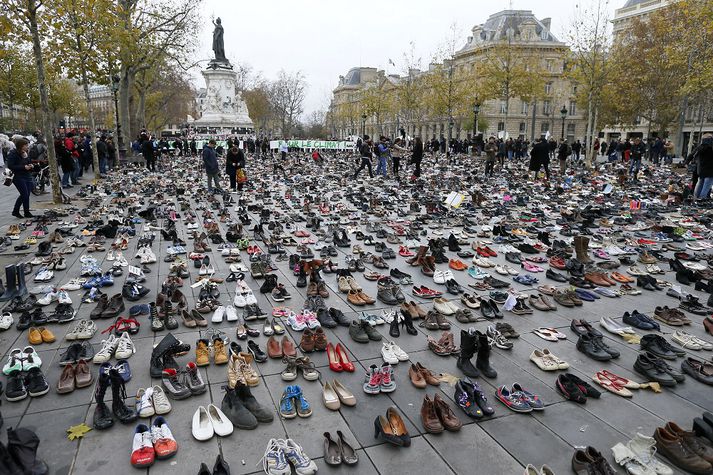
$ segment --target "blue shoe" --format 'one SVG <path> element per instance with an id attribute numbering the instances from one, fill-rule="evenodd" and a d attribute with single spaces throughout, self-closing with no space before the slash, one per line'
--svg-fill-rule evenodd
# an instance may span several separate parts
<path id="1" fill-rule="evenodd" d="M 287 386 L 284 391 L 281 398 L 279 409 L 280 415 L 287 419 L 295 418 L 297 415 L 297 410 L 293 401 L 292 390 L 293 386 Z"/>
<path id="2" fill-rule="evenodd" d="M 149 315 L 150 313 L 150 306 L 147 304 L 138 304 L 133 306 L 129 309 L 129 313 L 131 317 L 134 317 L 144 315 Z"/>
<path id="3" fill-rule="evenodd" d="M 596 300 L 600 298 L 599 296 L 595 294 L 584 289 L 579 288 L 575 288 L 575 292 L 580 299 L 586 301 L 591 302 Z"/>
<path id="4" fill-rule="evenodd" d="M 520 397 L 521 400 L 525 402 L 534 410 L 544 410 L 545 406 L 543 401 L 536 395 L 526 390 L 518 383 L 514 383 L 512 387 L 512 395 L 515 397 Z"/>
<path id="5" fill-rule="evenodd" d="M 81 286 L 85 289 L 90 289 L 103 286 L 102 285 L 102 277 L 94 277 L 89 279 Z"/>
<path id="6" fill-rule="evenodd" d="M 108 271 L 104 276 L 100 278 L 101 280 L 101 285 L 99 286 L 113 286 L 114 284 L 114 280 L 112 274 Z"/>
<path id="7" fill-rule="evenodd" d="M 297 415 L 304 418 L 311 416 L 312 412 L 311 406 L 306 399 L 300 386 L 292 386 L 296 390 L 294 398 L 293 396 L 293 401 L 296 407 Z"/>
<path id="8" fill-rule="evenodd" d="M 639 314 L 635 309 L 632 313 L 625 312 L 622 319 L 623 322 L 633 327 L 643 330 L 653 330 L 655 327 L 649 322 L 642 318 L 643 314 Z"/>

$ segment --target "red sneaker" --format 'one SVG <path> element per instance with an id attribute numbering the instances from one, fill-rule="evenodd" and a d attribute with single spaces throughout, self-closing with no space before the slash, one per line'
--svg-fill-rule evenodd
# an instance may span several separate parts
<path id="1" fill-rule="evenodd" d="M 143 468 L 152 466 L 155 460 L 155 450 L 152 441 L 151 431 L 149 429 L 145 424 L 139 424 L 136 428 L 132 446 L 131 461 L 132 466 L 139 468 Z"/>

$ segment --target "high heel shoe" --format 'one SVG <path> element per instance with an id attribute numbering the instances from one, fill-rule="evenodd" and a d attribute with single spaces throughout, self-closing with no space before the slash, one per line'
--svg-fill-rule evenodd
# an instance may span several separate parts
<path id="1" fill-rule="evenodd" d="M 340 357 L 341 356 L 337 355 L 335 347 L 330 342 L 327 346 L 327 353 L 329 364 L 330 370 L 337 372 L 342 372 L 344 369 L 340 361 Z"/>
<path id="2" fill-rule="evenodd" d="M 336 357 L 343 371 L 351 372 L 355 372 L 355 367 L 353 363 L 349 359 L 348 355 L 344 346 L 339 342 L 334 349 Z"/>
<path id="3" fill-rule="evenodd" d="M 390 326 L 389 335 L 394 338 L 398 338 L 400 336 L 399 323 L 403 326 L 403 322 L 402 321 L 400 323 L 400 318 L 397 312 L 390 324 Z"/>
<path id="4" fill-rule="evenodd" d="M 375 418 L 374 425 L 375 429 L 374 436 L 376 439 L 380 439 L 397 446 L 404 446 L 403 440 L 400 436 L 396 435 L 387 418 L 382 415 L 380 415 Z"/>
<path id="5" fill-rule="evenodd" d="M 415 328 L 413 324 L 413 320 L 410 314 L 403 312 L 402 313 L 403 317 L 403 321 L 402 324 L 405 328 L 407 333 L 414 336 L 418 334 L 418 332 Z"/>

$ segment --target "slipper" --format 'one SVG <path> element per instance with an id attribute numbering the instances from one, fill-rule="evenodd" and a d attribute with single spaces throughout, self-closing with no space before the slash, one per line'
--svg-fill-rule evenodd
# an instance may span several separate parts
<path id="1" fill-rule="evenodd" d="M 632 397 L 633 395 L 629 390 L 622 386 L 611 380 L 605 375 L 601 372 L 597 372 L 593 377 L 593 381 L 599 384 L 605 389 L 618 395 L 624 397 Z"/>
<path id="2" fill-rule="evenodd" d="M 557 290 L 554 286 L 547 284 L 543 284 L 538 287 L 537 290 L 542 293 L 546 295 L 553 296 Z"/>
<path id="3" fill-rule="evenodd" d="M 533 330 L 533 333 L 542 338 L 548 341 L 556 342 L 559 341 L 559 340 L 556 335 L 552 333 L 549 329 L 543 328 L 538 328 Z"/>

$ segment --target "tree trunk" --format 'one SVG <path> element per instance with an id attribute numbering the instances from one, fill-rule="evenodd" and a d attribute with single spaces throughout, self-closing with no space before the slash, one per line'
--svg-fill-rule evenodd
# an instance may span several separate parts
<path id="1" fill-rule="evenodd" d="M 52 134 L 52 127 L 47 89 L 41 43 L 37 21 L 37 6 L 34 0 L 26 0 L 28 21 L 33 45 L 33 52 L 37 74 L 39 92 L 42 114 L 42 134 L 46 142 L 50 175 L 50 179 L 52 188 L 53 202 L 56 204 L 62 204 L 62 194 L 59 177 L 57 160 L 54 147 L 54 142 Z"/>
<path id="2" fill-rule="evenodd" d="M 130 98 L 132 82 L 132 76 L 127 68 L 123 64 L 120 70 L 119 95 L 119 123 L 120 127 L 117 127 L 117 151 L 119 148 L 119 143 L 122 142 L 124 137 L 133 137 L 130 128 Z"/>
<path id="3" fill-rule="evenodd" d="M 591 168 L 593 161 L 593 139 L 592 141 L 594 127 L 593 120 L 594 113 L 593 109 L 592 94 L 590 90 L 588 97 L 588 111 L 587 126 L 585 134 L 585 139 L 587 144 L 586 155 L 586 160 L 587 168 Z"/>
<path id="4" fill-rule="evenodd" d="M 82 70 L 83 92 L 84 90 L 85 100 L 89 117 L 90 127 L 89 133 L 90 137 L 94 172 L 95 176 L 95 181 L 100 177 L 99 170 L 99 161 L 96 136 L 96 127 L 94 111 L 90 99 L 88 81 L 86 70 Z"/>

